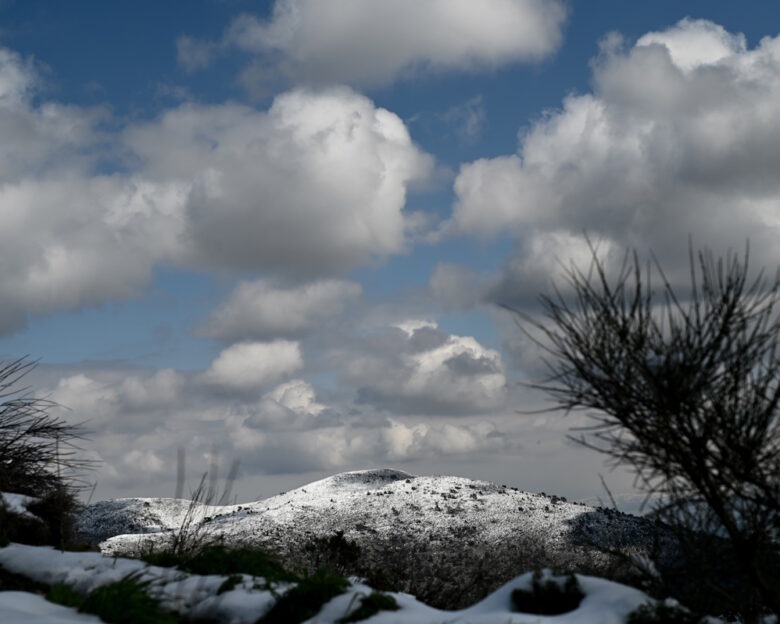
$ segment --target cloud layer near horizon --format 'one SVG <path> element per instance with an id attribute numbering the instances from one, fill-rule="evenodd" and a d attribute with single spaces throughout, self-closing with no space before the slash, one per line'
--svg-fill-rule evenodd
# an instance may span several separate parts
<path id="1" fill-rule="evenodd" d="M 320 396 L 312 384 L 299 377 L 308 371 L 299 343 L 292 341 L 240 342 L 225 348 L 204 371 L 153 370 L 127 366 L 46 366 L 35 373 L 38 388 L 52 400 L 69 408 L 63 415 L 71 422 L 83 422 L 91 441 L 91 457 L 103 462 L 94 477 L 106 487 L 122 490 L 137 484 L 139 479 L 170 478 L 170 462 L 179 446 L 203 459 L 217 447 L 224 456 L 240 460 L 244 477 L 344 470 L 370 464 L 418 460 L 510 449 L 513 443 L 494 421 L 505 407 L 506 393 L 501 356 L 470 338 L 446 334 L 426 323 L 411 321 L 389 329 L 389 334 L 375 336 L 376 340 L 403 342 L 402 371 L 391 353 L 381 355 L 370 337 L 346 351 L 336 350 L 325 358 L 340 370 L 352 392 Z M 124 468 L 138 462 L 145 476 L 129 478 Z M 454 419 L 443 413 L 443 408 L 455 408 Z M 389 399 L 398 390 L 403 405 Z M 364 396 L 366 388 L 376 390 L 375 398 Z"/>

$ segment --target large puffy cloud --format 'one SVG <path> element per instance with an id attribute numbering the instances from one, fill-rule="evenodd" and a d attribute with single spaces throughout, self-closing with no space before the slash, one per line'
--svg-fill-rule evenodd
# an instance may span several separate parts
<path id="1" fill-rule="evenodd" d="M 137 295 L 147 282 L 155 262 L 174 253 L 184 193 L 174 185 L 100 176 L 89 178 L 83 176 L 53 174 L 42 178 L 30 177 L 8 182 L 0 188 L 0 215 L 3 225 L 0 236 L 4 259 L 0 272 L 0 294 L 7 305 L 6 314 L 15 313 L 0 330 L 14 329 L 23 323 L 26 314 L 44 314 L 52 311 L 78 308 Z"/>
<path id="2" fill-rule="evenodd" d="M 3 139 L 0 155 L 0 181 L 6 182 L 34 174 L 45 168 L 56 167 L 60 170 L 77 170 L 92 163 L 92 158 L 87 152 L 96 145 L 99 135 L 94 129 L 95 124 L 105 118 L 105 111 L 98 109 L 84 109 L 48 102 L 33 106 L 33 98 L 42 83 L 33 59 L 26 59 L 12 50 L 0 47 L 0 129 Z"/>
<path id="3" fill-rule="evenodd" d="M 327 275 L 404 250 L 408 232 L 419 220 L 404 212 L 408 186 L 426 178 L 433 165 L 432 158 L 415 147 L 402 120 L 349 89 L 290 92 L 279 96 L 267 111 L 231 104 L 212 106 L 184 105 L 164 112 L 154 121 L 128 124 L 119 132 L 105 130 L 106 111 L 44 102 L 35 96 L 41 82 L 33 63 L 0 47 L 0 241 L 4 257 L 0 272 L 0 335 L 23 328 L 29 315 L 42 315 L 137 296 L 149 282 L 155 267 L 164 264 L 220 271 L 282 272 L 298 281 L 304 276 Z"/>
<path id="4" fill-rule="evenodd" d="M 404 323 L 385 332 L 367 337 L 356 353 L 346 353 L 341 364 L 344 381 L 357 387 L 359 402 L 396 413 L 407 414 L 470 414 L 494 411 L 503 407 L 506 396 L 506 379 L 500 353 L 483 346 L 472 337 L 451 335 L 438 330 L 435 323 L 418 321 Z"/>
<path id="5" fill-rule="evenodd" d="M 148 278 L 153 261 L 169 253 L 176 237 L 183 195 L 175 185 L 145 182 L 133 176 L 113 176 L 96 174 L 106 154 L 101 146 L 106 139 L 97 129 L 106 112 L 48 103 L 35 104 L 33 96 L 40 81 L 33 63 L 8 50 L 0 49 L 0 196 L 0 244 L 3 250 L 3 262 L 0 268 L 0 296 L 4 303 L 0 319 L 0 334 L 23 327 L 28 313 L 43 314 L 60 309 L 73 309 L 135 294 Z"/>
<path id="6" fill-rule="evenodd" d="M 204 330 L 207 335 L 226 340 L 258 339 L 283 336 L 296 335 L 324 322 L 329 318 L 338 315 L 359 298 L 362 289 L 359 284 L 342 280 L 322 280 L 294 286 L 283 287 L 264 279 L 239 283 L 225 302 L 213 313 Z"/>
<path id="7" fill-rule="evenodd" d="M 339 88 L 318 92 L 298 90 L 278 96 L 267 113 L 236 105 L 209 107 L 187 105 L 165 113 L 158 121 L 128 129 L 125 141 L 139 157 L 147 174 L 188 182 L 192 186 L 187 201 L 189 262 L 241 270 L 271 269 L 315 273 L 332 271 L 403 250 L 409 222 L 403 211 L 408 186 L 429 176 L 433 160 L 414 146 L 403 122 L 395 115 L 349 89 Z"/>
<path id="8" fill-rule="evenodd" d="M 258 60 L 243 75 L 250 88 L 261 89 L 277 71 L 298 82 L 322 84 L 335 82 L 370 86 L 388 84 L 397 78 L 425 71 L 473 70 L 479 68 L 492 68 L 512 62 L 537 60 L 553 53 L 560 44 L 566 13 L 564 4 L 557 0 L 483 0 L 477 3 L 466 0 L 396 0 L 392 2 L 359 0 L 341 0 L 325 3 L 314 0 L 277 0 L 269 20 L 243 15 L 234 20 L 220 43 L 200 42 L 184 36 L 178 42 L 179 60 L 186 69 L 194 70 L 204 66 L 218 50 L 235 46 L 258 56 Z"/>
<path id="9" fill-rule="evenodd" d="M 728 32 L 721 26 L 705 20 L 693 20 L 686 18 L 673 27 L 661 32 L 650 32 L 639 38 L 637 42 L 637 46 L 648 46 L 657 43 L 665 48 L 676 66 L 687 72 L 701 66 L 715 64 L 734 55 L 746 52 L 746 41 L 743 34 L 732 34 Z"/>
<path id="10" fill-rule="evenodd" d="M 755 49 L 747 50 L 744 38 L 707 21 L 684 20 L 667 31 L 649 33 L 627 48 L 617 34 L 607 37 L 594 64 L 594 93 L 566 97 L 561 110 L 551 111 L 520 137 L 519 153 L 462 165 L 455 183 L 456 199 L 450 228 L 489 237 L 505 230 L 518 232 L 525 257 L 533 236 L 587 232 L 611 245 L 653 248 L 671 272 L 687 263 L 687 236 L 692 233 L 695 244 L 710 246 L 720 252 L 729 247 L 741 247 L 748 236 L 760 264 L 780 260 L 778 204 L 780 188 L 780 38 L 764 38 Z"/>
<path id="11" fill-rule="evenodd" d="M 450 423 L 423 423 L 407 424 L 390 419 L 388 426 L 381 430 L 381 440 L 386 449 L 388 460 L 405 460 L 422 458 L 432 455 L 441 455 L 473 453 L 492 449 L 498 450 L 509 446 L 505 437 L 493 423 L 481 422 L 474 425 L 458 425 Z"/>

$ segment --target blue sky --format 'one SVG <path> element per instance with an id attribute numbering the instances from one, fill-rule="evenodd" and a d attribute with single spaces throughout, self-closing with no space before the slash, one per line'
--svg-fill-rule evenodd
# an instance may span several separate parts
<path id="1" fill-rule="evenodd" d="M 30 382 L 69 409 L 63 416 L 92 430 L 88 452 L 99 461 L 97 496 L 172 494 L 176 448 L 187 449 L 193 479 L 215 453 L 241 462 L 240 498 L 264 495 L 341 470 L 387 465 L 415 472 L 459 473 L 581 499 L 600 495 L 601 459 L 565 441 L 574 417 L 517 415 L 516 410 L 543 406 L 543 398 L 516 384 L 539 375 L 539 354 L 496 303 L 507 302 L 533 313 L 535 297 L 561 276 L 558 261 L 588 261 L 582 231 L 595 236 L 610 261 L 628 247 L 658 252 L 673 278 L 685 276 L 688 234 L 719 252 L 751 242 L 755 262 L 774 267 L 780 258 L 780 97 L 780 8 L 773 3 L 484 0 L 478 3 L 437 0 L 340 0 L 323 5 L 315 0 L 150 2 L 0 2 L 0 200 L 2 260 L 0 271 L 0 356 L 40 358 Z M 608 480 L 631 506 L 631 479 L 613 472 Z"/>

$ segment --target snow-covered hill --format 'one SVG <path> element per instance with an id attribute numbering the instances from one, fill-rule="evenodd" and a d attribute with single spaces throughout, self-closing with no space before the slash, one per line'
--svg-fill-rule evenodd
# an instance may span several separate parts
<path id="1" fill-rule="evenodd" d="M 450 476 L 415 476 L 394 470 L 380 469 L 338 474 L 265 500 L 233 506 L 201 506 L 195 515 L 205 536 L 218 538 L 227 545 L 255 545 L 276 553 L 285 564 L 298 568 L 312 565 L 310 546 L 315 538 L 328 537 L 338 530 L 360 547 L 363 570 L 378 572 L 398 590 L 414 594 L 419 600 L 435 607 L 462 608 L 473 604 L 511 579 L 527 571 L 547 567 L 621 579 L 631 576 L 625 561 L 602 552 L 610 548 L 637 555 L 650 554 L 654 525 L 642 518 L 568 502 L 560 498 L 524 492 L 491 483 Z M 101 552 L 114 555 L 131 554 L 156 542 L 165 542 L 181 524 L 189 502 L 172 499 L 120 499 L 92 504 L 80 519 L 78 529 L 84 539 L 100 544 Z"/>

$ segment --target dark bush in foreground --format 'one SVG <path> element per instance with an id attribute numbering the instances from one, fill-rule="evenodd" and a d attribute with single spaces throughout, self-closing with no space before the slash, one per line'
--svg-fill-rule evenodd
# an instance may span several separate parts
<path id="1" fill-rule="evenodd" d="M 690 288 L 678 296 L 656 259 L 644 271 L 637 254 L 627 255 L 614 277 L 591 245 L 592 261 L 588 269 L 572 267 L 566 273 L 566 288 L 540 298 L 545 321 L 520 314 L 538 333 L 528 336 L 546 352 L 547 378 L 531 386 L 547 393 L 562 411 L 585 410 L 592 422 L 575 440 L 608 456 L 614 466 L 628 466 L 649 497 L 655 496 L 655 516 L 674 529 L 687 559 L 683 576 L 697 579 L 701 590 L 683 597 L 674 578 L 662 579 L 683 603 L 696 602 L 696 609 L 739 615 L 744 622 L 755 623 L 765 611 L 780 615 L 780 382 L 780 319 L 775 308 L 780 300 L 780 267 L 772 280 L 760 274 L 748 280 L 748 250 L 743 261 L 731 254 L 716 260 L 710 251 L 690 252 Z M 724 578 L 718 569 L 726 554 L 730 573 Z M 710 544 L 702 549 L 703 538 L 709 538 Z"/>
<path id="2" fill-rule="evenodd" d="M 12 572 L 0 566 L 0 592 L 11 591 L 22 591 L 32 593 L 44 593 L 47 589 L 47 585 L 35 581 L 23 575 Z"/>
<path id="3" fill-rule="evenodd" d="M 257 624 L 294 624 L 306 621 L 318 613 L 326 603 L 335 597 L 345 592 L 349 585 L 348 581 L 342 577 L 326 570 L 321 570 L 311 576 L 304 578 L 293 588 L 280 597 L 266 615 L 258 620 Z"/>
<path id="4" fill-rule="evenodd" d="M 47 595 L 48 600 L 76 609 L 80 612 L 96 615 L 105 622 L 112 624 L 175 624 L 179 621 L 177 617 L 162 610 L 158 602 L 149 596 L 146 590 L 150 582 L 140 580 L 136 574 L 131 574 L 117 582 L 99 587 L 85 596 L 79 594 L 66 585 L 61 584 L 52 586 Z"/>
<path id="5" fill-rule="evenodd" d="M 212 574 L 227 576 L 242 574 L 265 578 L 266 584 L 283 581 L 295 582 L 299 580 L 298 576 L 287 571 L 283 567 L 275 558 L 260 549 L 250 548 L 231 549 L 217 545 L 209 545 L 191 553 L 182 554 L 167 550 L 144 554 L 142 558 L 146 563 L 163 567 L 175 567 L 186 572 L 203 575 Z"/>
<path id="6" fill-rule="evenodd" d="M 542 572 L 536 571 L 532 578 L 532 586 L 531 590 L 517 588 L 511 592 L 511 598 L 514 609 L 519 612 L 543 615 L 557 615 L 573 611 L 578 608 L 585 595 L 582 591 L 576 578 L 573 574 L 568 574 L 562 587 L 556 578 L 545 577 Z"/>
<path id="7" fill-rule="evenodd" d="M 641 606 L 629 615 L 627 620 L 627 624 L 700 624 L 703 618 L 679 606 L 672 604 L 659 603 L 653 604 L 648 603 Z"/>
<path id="8" fill-rule="evenodd" d="M 362 598 L 360 606 L 349 615 L 338 620 L 339 624 L 344 624 L 361 621 L 369 618 L 381 611 L 397 611 L 399 607 L 395 599 L 391 596 L 387 594 L 379 592 L 372 592 L 371 594 Z"/>
<path id="9" fill-rule="evenodd" d="M 0 503 L 0 547 L 6 546 L 9 542 L 14 542 L 31 545 L 44 545 L 50 543 L 50 534 L 44 522 L 30 517 L 13 512 Z"/>
<path id="10" fill-rule="evenodd" d="M 16 388 L 22 378 L 34 368 L 36 363 L 21 359 L 0 365 L 0 417 L 0 492 L 21 494 L 38 498 L 36 502 L 28 506 L 29 510 L 42 520 L 43 528 L 36 521 L 21 521 L 0 504 L 0 542 L 15 541 L 28 544 L 64 547 L 71 541 L 74 518 L 79 508 L 77 497 L 78 485 L 83 471 L 93 466 L 93 462 L 80 459 L 75 442 L 82 439 L 82 432 L 78 426 L 71 425 L 49 413 L 56 403 L 31 396 L 25 388 Z"/>

